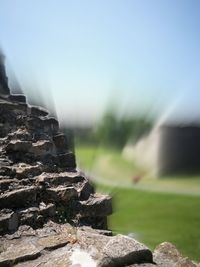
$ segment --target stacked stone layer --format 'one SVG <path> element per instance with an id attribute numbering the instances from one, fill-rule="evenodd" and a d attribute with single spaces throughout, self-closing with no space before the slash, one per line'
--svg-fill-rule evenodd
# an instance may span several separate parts
<path id="1" fill-rule="evenodd" d="M 6 235 L 1 239 L 0 248 L 0 266 L 8 267 L 12 266 L 21 267 L 34 267 L 38 266 L 49 267 L 83 267 L 87 266 L 92 267 L 123 267 L 127 266 L 138 267 L 199 267 L 199 264 L 182 255 L 171 243 L 165 242 L 156 247 L 153 253 L 146 246 L 131 238 L 123 235 L 109 236 L 110 232 L 101 230 L 95 230 L 88 227 L 73 227 L 68 224 L 57 224 L 49 221 L 43 228 L 34 230 L 30 227 L 24 226 L 20 226 L 17 232 L 12 235 Z"/>
<path id="2" fill-rule="evenodd" d="M 76 170 L 75 154 L 70 149 L 70 145 L 67 136 L 60 132 L 58 121 L 54 118 L 48 116 L 48 112 L 41 108 L 27 105 L 25 96 L 21 95 L 9 95 L 9 97 L 0 97 L 0 234 L 16 231 L 19 225 L 29 225 L 35 228 L 41 227 L 50 218 L 56 222 L 71 222 L 79 225 L 88 224 L 95 228 L 106 229 L 107 225 L 106 221 L 107 215 L 112 214 L 111 197 L 96 194 L 92 185 L 87 178 Z"/>

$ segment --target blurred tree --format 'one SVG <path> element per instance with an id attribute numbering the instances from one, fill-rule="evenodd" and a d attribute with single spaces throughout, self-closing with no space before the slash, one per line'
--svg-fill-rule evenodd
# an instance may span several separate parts
<path id="1" fill-rule="evenodd" d="M 129 117 L 131 116 L 127 116 L 120 118 L 119 118 L 114 110 L 108 110 L 104 115 L 102 119 L 97 127 L 96 132 L 97 140 L 106 145 L 122 149 L 128 141 L 135 142 L 144 135 L 148 133 L 152 127 L 153 122 L 149 120 L 144 116 L 135 116 Z"/>

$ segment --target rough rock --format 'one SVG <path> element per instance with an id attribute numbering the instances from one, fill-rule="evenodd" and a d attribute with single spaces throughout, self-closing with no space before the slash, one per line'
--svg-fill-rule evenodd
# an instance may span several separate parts
<path id="1" fill-rule="evenodd" d="M 59 186 L 55 188 L 51 188 L 47 189 L 47 194 L 46 198 L 49 200 L 54 202 L 55 203 L 62 203 L 63 205 L 67 204 L 68 201 L 75 198 L 78 198 L 78 194 L 76 190 L 73 186 L 63 187 L 65 186 Z"/>
<path id="2" fill-rule="evenodd" d="M 15 170 L 16 176 L 18 179 L 23 178 L 29 178 L 34 177 L 40 174 L 41 174 L 42 170 L 42 167 L 40 163 L 35 164 L 37 165 L 33 165 L 22 163 L 19 164 L 14 166 L 13 169 Z"/>
<path id="3" fill-rule="evenodd" d="M 12 152 L 10 153 L 18 151 L 24 152 L 28 152 L 30 149 L 32 145 L 33 144 L 29 141 L 13 140 L 9 142 L 5 149 L 6 149 L 7 152 Z"/>
<path id="4" fill-rule="evenodd" d="M 53 140 L 57 150 L 61 152 L 63 152 L 69 149 L 69 145 L 66 137 L 63 133 L 60 133 L 56 135 L 53 138 Z"/>
<path id="5" fill-rule="evenodd" d="M 80 214 L 85 217 L 92 216 L 94 217 L 99 216 L 103 216 L 104 214 L 108 215 L 112 214 L 112 206 L 111 197 L 106 195 L 100 195 L 96 193 L 92 195 L 91 195 L 89 199 L 82 201 L 80 201 L 80 206 L 79 204 L 80 210 Z"/>
<path id="6" fill-rule="evenodd" d="M 5 236 L 1 239 L 0 254 L 0 266 L 12 266 L 25 267 L 46 266 L 51 267 L 55 266 L 66 267 L 75 267 L 75 261 L 78 267 L 85 263 L 92 265 L 82 265 L 85 266 L 98 267 L 108 266 L 125 267 L 123 266 L 144 267 L 151 267 L 155 266 L 162 267 L 198 267 L 198 264 L 182 256 L 172 244 L 168 243 L 163 243 L 156 248 L 153 254 L 146 246 L 131 238 L 123 235 L 111 236 L 102 235 L 102 233 L 89 227 L 75 227 L 68 224 L 57 224 L 50 221 L 42 228 L 33 230 L 31 227 L 21 226 L 14 234 Z M 170 246 L 169 255 L 167 252 Z"/>
<path id="7" fill-rule="evenodd" d="M 51 173 L 47 173 L 43 172 L 41 175 L 36 178 L 38 183 L 49 183 L 53 185 L 68 185 L 74 183 L 78 183 L 86 181 L 86 179 L 78 172 L 69 172 Z"/>
<path id="8" fill-rule="evenodd" d="M 26 97 L 24 95 L 16 94 L 14 95 L 10 95 L 9 98 L 11 101 L 16 102 L 26 103 Z"/>
<path id="9" fill-rule="evenodd" d="M 106 245 L 102 249 L 100 258 L 98 261 L 98 266 L 101 267 L 121 266 L 121 267 L 130 265 L 136 263 L 143 263 L 147 262 L 149 263 L 153 263 L 153 257 L 151 252 L 147 247 L 133 239 L 122 235 L 117 235 L 117 236 L 110 238 L 110 239 Z"/>
<path id="10" fill-rule="evenodd" d="M 177 249 L 174 245 L 168 242 L 163 242 L 165 243 L 162 243 L 156 247 L 154 253 L 153 252 L 154 259 L 157 264 L 162 267 L 179 267 L 177 266 L 184 267 L 194 267 L 199 266 L 198 264 L 184 257 Z"/>
<path id="11" fill-rule="evenodd" d="M 40 107 L 35 106 L 31 106 L 30 109 L 30 114 L 34 116 L 47 116 L 48 115 L 48 111 Z"/>
<path id="12" fill-rule="evenodd" d="M 104 236 L 98 233 L 98 231 L 92 230 L 92 231 L 74 227 L 66 224 L 62 225 L 55 224 L 50 222 L 42 229 L 38 230 L 34 230 L 30 228 L 23 232 L 23 228 L 18 230 L 15 234 L 15 236 L 8 236 L 2 240 L 0 259 L 0 266 L 36 266 L 40 264 L 45 264 L 42 266 L 53 266 L 52 262 L 62 262 L 66 265 L 55 265 L 58 266 L 73 266 L 70 258 L 73 255 L 74 251 L 85 251 L 93 260 L 97 264 L 94 266 L 125 266 L 130 263 L 148 262 L 152 262 L 152 253 L 147 247 L 133 239 L 120 235 L 112 237 L 110 236 Z M 13 249 L 18 243 L 18 247 L 13 254 Z M 113 247 L 114 245 L 117 251 L 113 252 Z M 117 265 L 111 265 L 114 261 Z M 127 249 L 123 249 L 125 245 Z"/>
<path id="13" fill-rule="evenodd" d="M 46 154 L 50 154 L 53 153 L 53 143 L 48 140 L 40 140 L 32 144 L 32 147 L 30 151 L 32 153 L 37 157 L 37 156 L 41 156 Z"/>
<path id="14" fill-rule="evenodd" d="M 29 186 L 31 187 L 25 187 L 15 190 L 0 195 L 0 208 L 19 208 L 29 205 L 30 203 L 34 203 L 36 200 L 36 195 L 38 191 L 38 188 L 34 186 Z"/>
<path id="15" fill-rule="evenodd" d="M 82 224 L 91 225 L 95 228 L 107 228 L 107 217 L 111 212 L 111 199 L 104 196 L 96 195 L 93 186 L 85 175 L 76 170 L 76 161 L 74 153 L 68 137 L 60 131 L 58 121 L 54 118 L 48 116 L 48 112 L 45 109 L 27 104 L 25 95 L 13 95 L 5 93 L 0 96 L 0 191 L 0 212 L 1 216 L 0 225 L 0 234 L 4 234 L 16 231 L 19 226 L 25 224 L 29 225 L 35 229 L 40 227 L 50 219 L 56 222 L 65 221 L 82 225 Z"/>

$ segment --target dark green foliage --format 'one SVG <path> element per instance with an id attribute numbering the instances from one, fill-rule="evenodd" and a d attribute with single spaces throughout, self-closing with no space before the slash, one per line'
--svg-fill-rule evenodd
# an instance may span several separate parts
<path id="1" fill-rule="evenodd" d="M 146 119 L 145 116 L 130 116 L 118 117 L 116 113 L 113 111 L 108 111 L 104 116 L 98 126 L 96 132 L 97 139 L 102 143 L 108 146 L 110 146 L 118 148 L 123 148 L 125 144 L 129 141 L 135 142 L 141 137 L 149 132 L 152 127 L 152 121 Z"/>
<path id="2" fill-rule="evenodd" d="M 89 145 L 93 145 L 100 146 L 98 145 L 114 148 L 121 149 L 125 146 L 128 141 L 135 143 L 139 138 L 148 133 L 151 129 L 153 125 L 153 121 L 147 118 L 143 115 L 139 115 L 135 116 L 131 115 L 127 116 L 119 117 L 115 110 L 108 110 L 96 125 L 90 126 L 78 126 L 72 127 L 71 132 L 74 131 L 75 141 L 76 145 L 82 144 Z"/>

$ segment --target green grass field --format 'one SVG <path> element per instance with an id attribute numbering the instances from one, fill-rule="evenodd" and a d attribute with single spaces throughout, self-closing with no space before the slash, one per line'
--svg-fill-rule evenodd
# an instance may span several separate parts
<path id="1" fill-rule="evenodd" d="M 165 192 L 185 194 L 194 195 L 200 195 L 200 176 L 194 176 L 190 177 L 186 176 L 182 177 L 178 176 L 172 177 L 163 177 L 159 179 L 156 178 L 151 175 L 137 166 L 132 162 L 128 161 L 122 157 L 118 150 L 109 150 L 102 147 L 86 146 L 77 146 L 76 152 L 77 156 L 77 160 L 80 168 L 84 170 L 91 175 L 94 175 L 96 179 L 105 184 L 118 185 L 126 187 L 133 187 L 132 179 L 133 176 L 141 175 L 142 177 L 141 181 L 137 184 L 133 188 L 138 189 L 151 191 L 158 192 Z"/>
<path id="2" fill-rule="evenodd" d="M 160 179 L 150 179 L 146 178 L 142 181 L 143 185 L 132 186 L 130 177 L 132 177 L 133 173 L 137 174 L 141 170 L 129 162 L 123 159 L 118 151 L 110 151 L 103 148 L 99 148 L 83 146 L 77 146 L 76 155 L 81 168 L 103 179 L 98 179 L 97 190 L 111 194 L 113 198 L 114 213 L 109 219 L 109 226 L 115 233 L 133 233 L 137 239 L 143 242 L 153 249 L 155 246 L 164 241 L 169 241 L 175 244 L 183 254 L 193 259 L 200 260 L 200 195 L 193 194 L 193 190 L 200 191 L 200 183 L 198 177 L 186 177 L 182 179 L 179 177 Z M 156 191 L 163 191 L 166 186 L 168 191 L 173 191 L 178 193 L 157 192 L 153 192 L 154 187 Z M 103 182 L 109 180 L 107 184 L 102 185 Z M 117 186 L 113 185 L 115 181 L 118 181 Z M 148 184 L 151 190 L 148 191 Z M 182 189 L 184 194 L 180 193 Z"/>
<path id="3" fill-rule="evenodd" d="M 155 246 L 164 241 L 169 241 L 175 244 L 183 254 L 200 261 L 200 231 L 199 227 L 200 223 L 200 215 L 199 211 L 200 201 L 200 197 L 186 196 L 164 193 L 143 192 L 139 190 L 120 188 L 116 188 L 97 186 L 99 191 L 110 193 L 113 197 L 114 211 L 113 215 L 109 219 L 109 225 L 112 230 L 117 233 L 133 233 L 137 239 L 143 242 L 153 249 Z"/>

